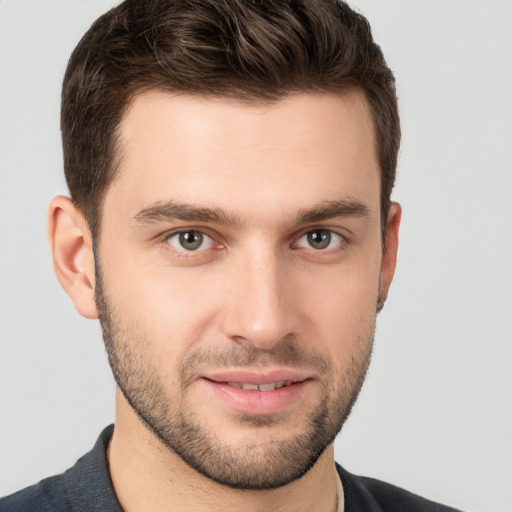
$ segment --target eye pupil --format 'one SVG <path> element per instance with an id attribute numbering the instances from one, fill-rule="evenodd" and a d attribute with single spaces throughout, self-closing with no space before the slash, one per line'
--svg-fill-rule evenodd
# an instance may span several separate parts
<path id="1" fill-rule="evenodd" d="M 311 232 L 307 234 L 308 242 L 313 248 L 318 249 L 324 249 L 330 245 L 331 239 L 331 235 L 330 231 L 326 230 L 316 230 Z"/>
<path id="2" fill-rule="evenodd" d="M 180 233 L 179 238 L 180 245 L 187 250 L 195 250 L 199 248 L 203 242 L 203 236 L 201 233 L 194 231 L 184 232 Z"/>

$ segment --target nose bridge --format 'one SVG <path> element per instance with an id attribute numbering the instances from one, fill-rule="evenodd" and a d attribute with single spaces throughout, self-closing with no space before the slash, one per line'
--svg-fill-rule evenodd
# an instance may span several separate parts
<path id="1" fill-rule="evenodd" d="M 257 246 L 244 251 L 238 256 L 238 262 L 229 292 L 230 296 L 229 307 L 225 312 L 223 330 L 227 336 L 240 342 L 250 343 L 261 349 L 270 349 L 283 338 L 293 333 L 293 309 L 289 301 L 289 291 L 287 285 L 287 273 L 282 256 L 274 249 L 257 244 Z"/>

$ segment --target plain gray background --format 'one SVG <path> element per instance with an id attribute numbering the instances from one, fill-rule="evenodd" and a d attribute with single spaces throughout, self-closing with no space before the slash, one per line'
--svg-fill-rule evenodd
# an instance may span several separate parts
<path id="1" fill-rule="evenodd" d="M 351 3 L 366 14 L 397 78 L 404 132 L 395 199 L 403 204 L 404 214 L 399 263 L 390 298 L 379 320 L 373 365 L 359 401 L 336 446 L 337 459 L 353 472 L 378 477 L 440 501 L 474 512 L 512 511 L 512 2 L 508 0 L 470 1 L 359 0 Z M 104 0 L 0 0 L 0 496 L 65 469 L 92 446 L 101 428 L 113 420 L 114 386 L 106 361 L 98 324 L 81 318 L 54 278 L 45 232 L 46 207 L 52 195 L 65 192 L 58 125 L 60 84 L 69 53 L 93 20 L 116 2 Z"/>

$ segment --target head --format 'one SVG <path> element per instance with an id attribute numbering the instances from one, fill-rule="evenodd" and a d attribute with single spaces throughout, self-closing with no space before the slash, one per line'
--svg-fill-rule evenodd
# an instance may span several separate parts
<path id="1" fill-rule="evenodd" d="M 243 489 L 268 489 L 292 482 L 318 463 L 346 419 L 362 384 L 371 355 L 376 313 L 387 294 L 395 266 L 400 209 L 390 201 L 399 141 L 399 128 L 393 77 L 372 37 L 367 21 L 343 3 L 325 0 L 295 2 L 161 1 L 125 2 L 99 19 L 82 39 L 72 57 L 64 80 L 62 122 L 66 175 L 73 202 L 57 198 L 51 207 L 50 232 L 58 277 L 83 316 L 100 319 L 109 358 L 120 391 L 123 411 L 139 420 L 176 458 L 217 483 Z"/>
<path id="2" fill-rule="evenodd" d="M 118 139 L 120 122 L 134 97 L 144 91 L 158 90 L 232 99 L 255 104 L 270 103 L 297 93 L 342 93 L 355 88 L 363 91 L 371 110 L 381 182 L 380 197 L 383 236 L 395 177 L 400 138 L 400 127 L 393 73 L 387 66 L 380 48 L 373 40 L 368 21 L 342 1 L 333 0 L 271 1 L 214 0 L 203 2 L 156 0 L 141 2 L 127 0 L 98 19 L 78 44 L 70 59 L 63 83 L 61 121 L 65 175 L 72 199 L 85 216 L 93 235 L 99 234 L 103 199 L 118 170 L 122 149 Z"/>

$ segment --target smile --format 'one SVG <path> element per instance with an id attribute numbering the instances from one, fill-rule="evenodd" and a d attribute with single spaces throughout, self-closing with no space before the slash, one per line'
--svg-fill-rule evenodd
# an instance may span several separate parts
<path id="1" fill-rule="evenodd" d="M 291 385 L 293 381 L 277 381 L 279 382 L 274 382 L 262 384 L 245 383 L 237 382 L 226 382 L 227 385 L 237 388 L 245 390 L 260 391 L 271 391 L 285 387 Z"/>
<path id="2" fill-rule="evenodd" d="M 288 409 L 301 402 L 306 393 L 313 388 L 315 380 L 313 376 L 303 372 L 285 368 L 262 371 L 245 369 L 213 372 L 203 376 L 201 380 L 214 406 L 225 407 L 233 411 L 247 415 L 265 415 L 278 413 Z"/>

